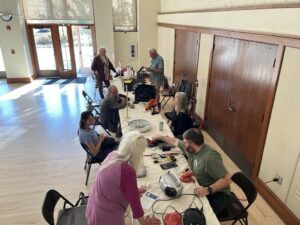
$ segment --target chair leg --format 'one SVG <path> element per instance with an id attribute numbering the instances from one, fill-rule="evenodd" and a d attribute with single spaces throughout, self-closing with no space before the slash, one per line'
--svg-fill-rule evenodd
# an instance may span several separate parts
<path id="1" fill-rule="evenodd" d="M 85 165 L 84 166 L 84 170 L 86 170 L 87 166 L 88 160 L 86 157 Z"/>
<path id="2" fill-rule="evenodd" d="M 97 86 L 95 86 L 94 91 L 94 101 L 96 98 Z"/>
<path id="3" fill-rule="evenodd" d="M 162 105 L 162 110 L 164 108 L 170 99 L 170 96 L 165 102 L 163 106 Z"/>
<path id="4" fill-rule="evenodd" d="M 91 164 L 88 164 L 87 171 L 86 170 L 87 173 L 85 185 L 87 185 L 89 177 L 91 166 Z"/>
<path id="5" fill-rule="evenodd" d="M 106 133 L 110 136 L 111 136 L 111 135 L 108 129 L 104 129 Z"/>
<path id="6" fill-rule="evenodd" d="M 164 103 L 165 97 L 164 95 L 162 99 L 160 102 L 161 105 L 165 104 Z"/>

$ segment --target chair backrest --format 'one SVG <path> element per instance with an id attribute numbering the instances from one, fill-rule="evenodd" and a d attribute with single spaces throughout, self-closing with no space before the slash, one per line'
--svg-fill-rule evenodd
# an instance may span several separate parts
<path id="1" fill-rule="evenodd" d="M 178 90 L 178 92 L 182 92 L 186 93 L 186 94 L 188 98 L 188 100 L 190 100 L 192 92 L 192 86 L 190 82 L 186 80 L 182 80 L 180 83 Z"/>
<path id="2" fill-rule="evenodd" d="M 92 104 L 93 101 L 91 97 L 83 90 L 82 89 L 82 94 L 83 96 L 86 100 L 88 104 Z"/>
<path id="3" fill-rule="evenodd" d="M 246 209 L 250 207 L 250 206 L 255 200 L 257 196 L 257 190 L 254 184 L 253 183 L 244 173 L 240 172 L 235 172 L 237 173 L 233 174 L 231 178 L 233 182 L 239 186 L 243 191 L 246 196 L 248 203 L 248 207 L 247 205 Z"/>
<path id="4" fill-rule="evenodd" d="M 94 158 L 94 157 L 91 153 L 87 145 L 83 143 L 80 143 L 82 147 L 86 152 L 89 158 Z"/>
<path id="5" fill-rule="evenodd" d="M 70 202 L 63 196 L 58 192 L 55 190 L 49 190 L 46 194 L 42 207 L 42 214 L 47 223 L 51 225 L 55 225 L 54 218 L 54 210 L 57 203 L 60 198 L 61 198 L 65 201 L 64 204 L 64 209 L 67 203 L 68 204 L 73 207 L 75 206 Z"/>

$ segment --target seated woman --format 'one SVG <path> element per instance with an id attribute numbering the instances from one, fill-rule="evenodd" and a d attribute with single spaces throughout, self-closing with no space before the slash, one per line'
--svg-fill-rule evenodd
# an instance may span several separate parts
<path id="1" fill-rule="evenodd" d="M 81 116 L 80 120 L 78 133 L 80 141 L 80 143 L 85 144 L 88 148 L 90 153 L 101 162 L 102 162 L 111 151 L 113 151 L 117 144 L 112 138 L 108 137 L 106 137 L 102 134 L 98 135 L 98 134 L 95 130 L 90 128 L 90 127 L 94 125 L 95 121 L 93 114 L 89 111 L 81 112 Z"/>
<path id="2" fill-rule="evenodd" d="M 86 217 L 89 225 L 125 225 L 125 215 L 128 205 L 130 205 L 133 214 L 133 218 L 138 219 L 141 225 L 154 224 L 160 224 L 159 219 L 144 217 L 144 212 L 141 205 L 139 191 L 137 184 L 137 173 L 143 166 L 143 153 L 147 144 L 145 137 L 137 131 L 134 131 L 127 133 L 120 143 L 118 150 L 109 154 L 98 171 L 89 197 L 86 212 Z"/>
<path id="3" fill-rule="evenodd" d="M 188 112 L 188 100 L 186 94 L 183 92 L 178 92 L 175 94 L 174 101 L 175 108 L 171 120 L 172 121 L 171 128 L 174 135 L 174 136 L 180 138 L 186 130 L 187 130 L 193 127 L 193 121 Z"/>

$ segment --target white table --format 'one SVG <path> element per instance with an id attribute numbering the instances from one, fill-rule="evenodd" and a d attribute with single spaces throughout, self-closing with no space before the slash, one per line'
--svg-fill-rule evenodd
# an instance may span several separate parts
<path id="1" fill-rule="evenodd" d="M 143 133 L 145 137 L 151 139 L 155 134 L 159 134 L 173 136 L 172 132 L 165 121 L 160 114 L 152 115 L 150 111 L 146 112 L 145 109 L 145 103 L 140 103 L 135 105 L 135 109 L 128 109 L 128 119 L 127 116 L 126 109 L 119 110 L 123 135 L 129 132 L 128 122 L 134 119 L 145 119 L 151 123 L 152 127 L 148 132 Z M 144 164 L 147 170 L 147 176 L 138 180 L 139 185 L 148 186 L 147 190 L 159 196 L 159 199 L 168 199 L 169 197 L 164 194 L 159 185 L 159 179 L 161 175 L 167 172 L 167 170 L 162 170 L 159 163 L 155 164 L 150 156 L 144 156 Z M 192 202 L 193 196 L 181 196 L 180 198 L 165 202 L 159 202 L 155 204 L 154 211 L 163 213 L 168 205 L 172 206 L 180 212 L 182 212 L 188 208 Z M 220 225 L 220 224 L 209 203 L 206 197 L 200 197 L 203 205 L 203 209 L 206 219 L 207 225 Z M 188 163 L 184 156 L 181 154 L 176 156 L 178 167 L 171 169 L 179 176 L 184 169 L 188 167 Z M 183 183 L 184 187 L 183 194 L 192 194 L 195 186 L 195 183 Z M 151 148 L 147 147 L 145 151 L 144 155 L 150 155 L 153 153 L 157 153 L 162 154 L 163 152 L 158 148 Z M 113 82 L 117 86 L 120 93 L 125 94 L 122 87 L 121 82 L 117 80 Z M 163 131 L 159 131 L 159 122 L 164 121 Z M 175 153 L 182 152 L 177 148 L 173 148 L 169 153 L 173 152 Z M 200 209 L 201 207 L 201 202 L 196 199 L 195 202 Z M 145 210 L 145 214 L 153 214 L 152 209 L 148 210 Z M 129 98 L 134 99 L 133 95 L 129 93 Z M 133 224 L 139 224 L 139 223 L 133 220 Z M 155 215 L 161 219 L 161 215 Z"/>

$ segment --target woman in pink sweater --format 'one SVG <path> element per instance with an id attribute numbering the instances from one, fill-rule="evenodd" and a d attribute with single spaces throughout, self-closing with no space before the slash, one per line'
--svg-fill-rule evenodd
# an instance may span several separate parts
<path id="1" fill-rule="evenodd" d="M 98 171 L 89 198 L 86 213 L 87 220 L 89 225 L 125 225 L 125 215 L 128 205 L 130 205 L 133 213 L 133 218 L 138 219 L 141 225 L 156 224 L 160 224 L 159 220 L 153 220 L 153 218 L 144 217 L 144 212 L 141 205 L 139 193 L 137 185 L 137 178 L 136 174 L 143 166 L 143 153 L 147 144 L 144 136 L 136 131 L 128 133 L 121 141 L 118 150 L 109 154 Z"/>

